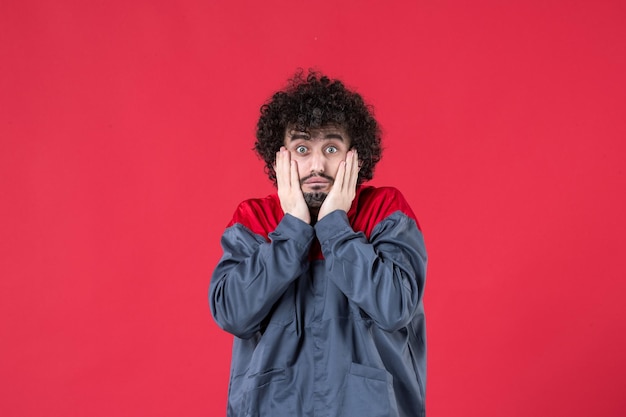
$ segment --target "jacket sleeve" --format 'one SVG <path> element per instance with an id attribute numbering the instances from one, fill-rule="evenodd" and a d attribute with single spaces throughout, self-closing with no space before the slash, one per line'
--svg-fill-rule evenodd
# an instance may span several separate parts
<path id="1" fill-rule="evenodd" d="M 345 212 L 338 210 L 327 215 L 316 224 L 315 228 L 326 262 L 327 274 L 350 301 L 354 303 L 374 321 L 383 330 L 394 331 L 407 326 L 419 310 L 425 283 L 427 257 L 422 234 L 414 220 L 399 210 L 392 213 L 375 226 L 368 241 L 363 232 L 355 232 L 352 228 Z"/>
<path id="2" fill-rule="evenodd" d="M 209 302 L 213 317 L 220 327 L 240 338 L 248 338 L 254 335 L 260 328 L 262 320 L 269 314 L 273 305 L 282 295 L 293 281 L 307 268 L 309 248 L 314 237 L 314 232 L 311 226 L 290 215 L 285 215 L 273 232 L 268 235 L 269 243 L 261 236 L 255 234 L 241 224 L 234 224 L 225 231 L 221 242 L 224 253 L 212 275 L 209 291 Z"/>

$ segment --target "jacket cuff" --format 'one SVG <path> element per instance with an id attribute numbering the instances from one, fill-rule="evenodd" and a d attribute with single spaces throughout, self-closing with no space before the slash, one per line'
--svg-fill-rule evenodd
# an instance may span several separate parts
<path id="1" fill-rule="evenodd" d="M 270 240 L 289 240 L 304 248 L 308 248 L 310 245 L 314 237 L 314 229 L 307 223 L 289 214 L 285 214 L 283 218 L 275 229 L 275 231 L 269 234 Z"/>
<path id="2" fill-rule="evenodd" d="M 353 232 L 352 228 L 349 222 L 346 211 L 340 210 L 335 210 L 324 217 L 316 223 L 314 227 L 316 235 L 321 244 L 324 245 L 326 242 L 334 237 L 344 234 L 347 232 Z"/>

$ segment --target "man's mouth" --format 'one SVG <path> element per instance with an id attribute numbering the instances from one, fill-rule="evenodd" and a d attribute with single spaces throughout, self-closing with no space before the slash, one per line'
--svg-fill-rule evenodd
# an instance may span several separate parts
<path id="1" fill-rule="evenodd" d="M 301 184 L 310 186 L 315 187 L 325 186 L 333 184 L 333 178 L 329 176 L 321 175 L 311 175 L 301 180 Z"/>
<path id="2" fill-rule="evenodd" d="M 314 178 L 304 182 L 304 184 L 309 185 L 325 185 L 330 183 L 330 181 L 326 179 L 320 178 Z"/>

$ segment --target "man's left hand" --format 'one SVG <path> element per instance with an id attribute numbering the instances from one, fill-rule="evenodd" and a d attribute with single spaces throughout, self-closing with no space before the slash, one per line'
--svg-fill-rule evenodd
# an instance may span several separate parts
<path id="1" fill-rule="evenodd" d="M 356 150 L 352 150 L 347 153 L 346 160 L 341 162 L 338 169 L 334 183 L 332 187 L 320 208 L 318 215 L 318 220 L 320 220 L 326 215 L 336 210 L 342 210 L 348 213 L 356 194 L 356 188 L 359 170 L 359 162 Z"/>

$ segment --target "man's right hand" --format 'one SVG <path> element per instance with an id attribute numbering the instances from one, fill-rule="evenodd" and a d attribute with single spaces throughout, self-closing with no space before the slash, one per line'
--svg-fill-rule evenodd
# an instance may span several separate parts
<path id="1" fill-rule="evenodd" d="M 289 214 L 300 219 L 310 225 L 310 213 L 302 192 L 300 184 L 300 180 L 296 161 L 291 160 L 291 154 L 285 147 L 281 147 L 276 154 L 275 172 L 276 172 L 278 195 L 284 214 Z"/>

